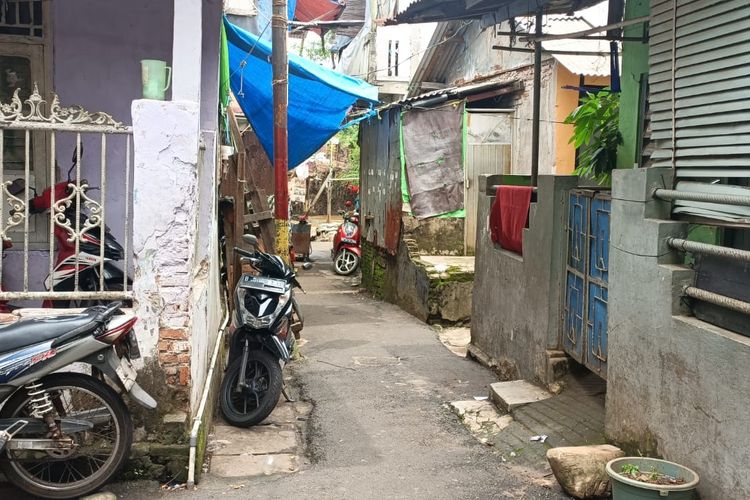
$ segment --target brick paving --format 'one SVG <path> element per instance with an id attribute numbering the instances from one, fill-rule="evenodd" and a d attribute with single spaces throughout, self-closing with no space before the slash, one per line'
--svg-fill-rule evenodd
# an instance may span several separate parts
<path id="1" fill-rule="evenodd" d="M 549 399 L 528 404 L 512 411 L 513 422 L 501 432 L 495 435 L 491 442 L 495 450 L 505 461 L 539 471 L 549 471 L 545 452 L 550 448 L 564 446 L 573 446 L 605 443 L 604 430 L 604 408 L 606 383 L 593 374 L 588 372 L 569 375 L 565 380 L 565 390 L 560 394 Z M 530 441 L 531 436 L 548 435 L 545 443 Z"/>

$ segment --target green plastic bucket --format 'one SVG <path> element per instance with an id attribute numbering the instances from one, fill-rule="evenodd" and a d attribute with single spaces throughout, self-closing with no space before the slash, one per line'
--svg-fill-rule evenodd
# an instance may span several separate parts
<path id="1" fill-rule="evenodd" d="M 699 477 L 697 473 L 688 468 L 672 462 L 652 458 L 636 457 L 624 457 L 610 461 L 606 466 L 606 472 L 612 479 L 612 488 L 613 500 L 643 500 L 667 498 L 671 500 L 694 500 L 695 489 L 699 481 Z M 651 471 L 653 467 L 657 472 L 671 476 L 684 478 L 686 483 L 678 485 L 659 485 L 646 483 L 634 480 L 620 473 L 624 464 L 631 464 L 639 467 L 640 471 Z"/>
<path id="2" fill-rule="evenodd" d="M 171 69 L 165 61 L 145 59 L 141 61 L 143 93 L 143 97 L 147 99 L 161 100 L 165 100 L 165 93 L 170 84 L 171 76 Z"/>

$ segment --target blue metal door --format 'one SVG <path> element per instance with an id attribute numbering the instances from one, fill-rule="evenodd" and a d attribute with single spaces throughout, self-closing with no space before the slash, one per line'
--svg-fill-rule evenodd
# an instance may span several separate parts
<path id="1" fill-rule="evenodd" d="M 568 220 L 566 231 L 567 237 L 566 282 L 563 327 L 563 348 L 571 356 L 602 377 L 606 378 L 607 342 L 608 259 L 609 255 L 609 225 L 611 206 L 611 200 L 608 192 L 588 190 L 572 190 L 570 194 Z"/>

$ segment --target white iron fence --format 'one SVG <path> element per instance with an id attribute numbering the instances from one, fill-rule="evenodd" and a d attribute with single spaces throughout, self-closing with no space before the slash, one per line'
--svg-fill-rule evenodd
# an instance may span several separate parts
<path id="1" fill-rule="evenodd" d="M 25 97 L 17 88 L 10 103 L 0 103 L 0 239 L 3 243 L 4 258 L 0 260 L 0 301 L 26 300 L 67 301 L 78 304 L 107 300 L 128 300 L 132 298 L 128 271 L 131 267 L 131 158 L 132 128 L 116 121 L 107 113 L 87 111 L 80 107 L 62 107 L 56 94 L 48 104 L 34 86 L 33 91 Z M 59 167 L 57 157 L 71 158 L 57 153 L 70 150 L 74 151 L 70 168 Z M 86 178 L 99 180 L 98 187 Z"/>

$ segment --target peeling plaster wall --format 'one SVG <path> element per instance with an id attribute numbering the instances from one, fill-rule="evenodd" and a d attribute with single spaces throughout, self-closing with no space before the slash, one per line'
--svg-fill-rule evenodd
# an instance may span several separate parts
<path id="1" fill-rule="evenodd" d="M 191 242 L 195 236 L 197 211 L 199 114 L 199 103 L 135 100 L 132 107 L 134 130 L 134 227 L 133 246 L 136 270 L 134 282 L 134 293 L 137 304 L 137 312 L 141 319 L 137 326 L 137 332 L 144 354 L 153 356 L 156 351 L 160 328 L 183 329 L 190 326 L 190 288 L 194 258 L 194 246 Z"/>
<path id="2" fill-rule="evenodd" d="M 548 350 L 558 350 L 560 345 L 559 337 L 565 267 L 567 192 L 577 184 L 577 177 L 544 175 L 539 177 L 537 201 L 531 204 L 528 228 L 523 231 L 523 256 L 504 250 L 492 242 L 486 223 L 482 223 L 478 229 L 475 269 L 483 271 L 475 273 L 471 321 L 471 346 L 501 367 L 502 376 L 507 379 L 521 378 L 542 383 L 553 383 L 554 371 L 550 369 Z M 494 196 L 479 195 L 478 202 L 478 221 L 487 221 Z M 490 176 L 480 176 L 480 185 L 496 185 Z"/>

